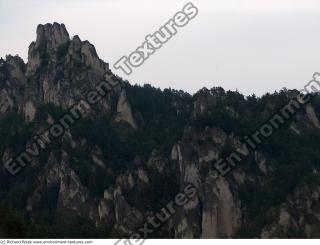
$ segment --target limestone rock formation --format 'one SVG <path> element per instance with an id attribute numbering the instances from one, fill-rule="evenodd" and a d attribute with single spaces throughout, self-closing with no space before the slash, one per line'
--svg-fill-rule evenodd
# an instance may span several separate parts
<path id="1" fill-rule="evenodd" d="M 19 154 L 34 140 L 41 142 L 39 135 L 61 119 L 68 109 L 104 80 L 113 86 L 88 113 L 45 146 L 41 144 L 33 148 L 31 161 L 21 166 L 21 173 L 13 177 L 6 171 L 0 171 L 0 199 L 11 209 L 28 218 L 28 222 L 22 221 L 20 225 L 29 224 L 21 232 L 28 232 L 21 236 L 40 234 L 47 238 L 54 234 L 58 237 L 95 238 L 126 238 L 139 230 L 152 217 L 157 217 L 170 203 L 172 214 L 167 220 L 162 217 L 161 225 L 147 223 L 154 228 L 151 238 L 229 238 L 320 237 L 320 209 L 319 154 L 320 127 L 319 120 L 320 96 L 316 95 L 312 102 L 300 110 L 275 130 L 273 135 L 250 149 L 247 156 L 243 144 L 249 142 L 249 137 L 297 92 L 287 90 L 261 96 L 243 96 L 239 92 L 225 91 L 221 87 L 203 88 L 194 95 L 170 89 L 161 90 L 148 86 L 131 85 L 112 73 L 107 63 L 100 59 L 93 45 L 87 41 L 82 41 L 79 36 L 70 37 L 63 24 L 53 23 L 38 26 L 35 41 L 30 44 L 27 63 L 17 56 L 8 56 L 0 61 L 0 161 L 2 165 Z M 241 161 L 232 164 L 229 174 L 222 175 L 214 165 L 220 159 L 227 161 L 229 155 L 235 152 L 242 156 Z M 193 184 L 195 194 L 183 205 L 173 205 L 187 184 Z M 5 230 L 0 220 L 0 237 L 9 237 Z"/>

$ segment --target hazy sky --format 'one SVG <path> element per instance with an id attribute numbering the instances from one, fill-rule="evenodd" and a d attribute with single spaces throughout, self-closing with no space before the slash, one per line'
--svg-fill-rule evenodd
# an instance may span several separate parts
<path id="1" fill-rule="evenodd" d="M 302 88 L 311 78 L 313 73 L 320 70 L 320 0 L 193 0 L 194 5 L 200 10 L 198 16 L 194 19 L 140 67 L 134 70 L 130 76 L 126 76 L 119 70 L 114 72 L 132 83 L 149 83 L 157 87 L 182 89 L 192 93 L 203 87 L 221 86 L 226 89 L 237 90 L 246 94 L 271 92 L 284 88 Z M 40 23 L 57 22 L 65 24 L 70 36 L 78 34 L 82 40 L 88 40 L 94 44 L 100 57 L 112 66 L 121 56 L 128 55 L 142 43 L 147 34 L 152 34 L 165 23 L 189 1 L 175 0 L 76 0 L 27 0 L 0 0 L 0 56 L 4 57 L 7 54 L 19 54 L 26 62 L 29 43 L 36 38 L 36 26 Z"/>

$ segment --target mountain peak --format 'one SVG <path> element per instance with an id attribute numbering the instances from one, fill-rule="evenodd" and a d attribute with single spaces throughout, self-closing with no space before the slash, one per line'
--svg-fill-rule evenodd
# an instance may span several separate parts
<path id="1" fill-rule="evenodd" d="M 109 70 L 108 64 L 101 60 L 98 55 L 94 46 L 87 41 L 83 41 L 76 35 L 71 40 L 65 25 L 54 22 L 55 23 L 39 24 L 37 27 L 37 34 L 36 41 L 31 43 L 28 54 L 27 76 L 31 76 L 41 69 L 51 66 L 50 67 L 62 66 L 68 70 L 71 70 L 76 67 L 82 66 L 88 68 L 93 72 L 99 76 L 103 76 L 106 71 Z"/>
<path id="2" fill-rule="evenodd" d="M 52 49 L 57 50 L 57 48 L 63 44 L 67 43 L 70 39 L 69 35 L 66 29 L 64 24 L 59 24 L 55 22 L 52 24 L 48 23 L 44 25 L 41 24 L 37 26 L 37 32 L 36 30 L 37 36 L 35 47 L 37 48 L 44 44 L 45 44 L 47 49 Z"/>
<path id="3" fill-rule="evenodd" d="M 63 46 L 67 46 L 70 41 L 70 38 L 64 24 L 59 24 L 55 22 L 53 24 L 49 23 L 44 25 L 40 24 L 37 26 L 36 35 L 36 41 L 31 43 L 29 47 L 28 55 L 28 59 L 27 74 L 32 74 L 37 71 L 37 70 L 43 63 L 47 63 L 49 59 L 55 57 L 59 49 Z"/>

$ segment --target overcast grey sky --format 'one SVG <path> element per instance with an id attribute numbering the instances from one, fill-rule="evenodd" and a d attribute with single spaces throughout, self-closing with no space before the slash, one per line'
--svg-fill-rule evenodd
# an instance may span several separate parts
<path id="1" fill-rule="evenodd" d="M 133 83 L 149 83 L 157 87 L 182 89 L 192 93 L 203 87 L 221 86 L 233 90 L 237 89 L 247 95 L 254 93 L 259 95 L 286 87 L 301 89 L 311 78 L 313 73 L 320 70 L 320 57 L 319 53 L 320 37 L 320 0 L 193 0 L 194 5 L 198 7 L 200 14 L 186 26 L 179 30 L 178 34 L 153 55 L 140 67 L 134 70 L 133 74 L 126 76 L 117 69 L 116 73 Z M 88 40 L 94 44 L 100 57 L 112 66 L 121 56 L 128 55 L 142 43 L 146 35 L 154 33 L 189 1 L 175 0 L 64 0 L 48 1 L 34 0 L 0 0 L 0 56 L 4 57 L 7 54 L 19 54 L 26 62 L 28 47 L 31 41 L 35 40 L 36 24 L 52 22 L 64 23 L 71 36 L 78 34 L 82 40 Z"/>

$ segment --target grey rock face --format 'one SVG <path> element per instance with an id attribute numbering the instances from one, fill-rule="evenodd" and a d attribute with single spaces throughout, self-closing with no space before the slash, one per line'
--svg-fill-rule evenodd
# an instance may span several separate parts
<path id="1" fill-rule="evenodd" d="M 49 103 L 66 108 L 71 106 L 85 94 L 89 89 L 93 89 L 95 85 L 104 80 L 105 73 L 109 71 L 108 65 L 99 59 L 94 47 L 87 41 L 82 42 L 77 35 L 71 41 L 63 23 L 62 25 L 55 23 L 53 24 L 39 25 L 37 29 L 37 40 L 31 44 L 29 48 L 29 54 L 26 74 L 29 80 L 29 83 L 26 90 L 25 98 L 35 104 L 40 103 L 48 104 Z"/>
<path id="2" fill-rule="evenodd" d="M 2 117 L 13 111 L 21 111 L 21 106 L 23 99 L 23 91 L 26 81 L 25 72 L 26 66 L 21 58 L 17 56 L 7 55 L 6 60 L 0 59 L 0 95 L 1 93 L 0 102 L 0 117 Z"/>
<path id="3" fill-rule="evenodd" d="M 9 112 L 13 109 L 14 104 L 13 100 L 9 94 L 8 93 L 6 89 L 2 89 L 0 92 L 0 113 L 3 115 Z"/>
<path id="4" fill-rule="evenodd" d="M 136 129 L 137 127 L 135 120 L 134 120 L 132 112 L 131 107 L 127 99 L 126 94 L 124 90 L 122 90 L 117 105 L 117 113 L 118 113 L 116 118 L 115 121 L 120 122 L 122 121 L 127 123 L 132 126 L 132 128 Z"/>
<path id="5" fill-rule="evenodd" d="M 196 188 L 196 195 L 183 206 L 176 207 L 174 215 L 150 236 L 153 237 L 198 238 L 231 238 L 243 235 L 243 228 L 255 228 L 260 225 L 253 237 L 288 237 L 299 234 L 305 237 L 319 237 L 320 207 L 320 195 L 319 182 L 313 179 L 287 190 L 282 201 L 262 210 L 267 218 L 255 217 L 250 212 L 250 201 L 255 190 L 263 190 L 261 196 L 275 186 L 270 185 L 277 175 L 277 168 L 283 164 L 287 167 L 278 172 L 292 171 L 296 158 L 287 164 L 269 156 L 263 148 L 253 150 L 247 165 L 246 159 L 227 176 L 220 176 L 212 164 L 233 150 L 245 156 L 242 135 L 234 124 L 247 116 L 267 118 L 277 106 L 270 102 L 261 103 L 256 111 L 246 108 L 238 108 L 239 93 L 230 104 L 223 88 L 203 89 L 193 96 L 187 95 L 182 92 L 164 92 L 161 102 L 164 106 L 152 105 L 157 109 L 164 110 L 162 114 L 150 106 L 143 104 L 145 98 L 139 98 L 146 116 L 136 107 L 137 101 L 131 102 L 130 87 L 110 71 L 109 65 L 99 58 L 93 45 L 77 36 L 70 38 L 63 24 L 38 25 L 36 41 L 30 44 L 27 65 L 17 56 L 7 56 L 5 60 L 0 59 L 0 120 L 13 112 L 24 116 L 24 123 L 37 126 L 31 136 L 35 136 L 55 122 L 53 112 L 45 111 L 49 115 L 43 120 L 36 120 L 41 108 L 50 105 L 61 110 L 69 108 L 102 81 L 108 81 L 116 87 L 103 98 L 79 127 L 70 129 L 46 152 L 27 166 L 32 177 L 30 190 L 25 190 L 23 184 L 12 184 L 8 190 L 23 190 L 27 200 L 23 209 L 35 224 L 41 215 L 49 213 L 50 222 L 69 221 L 78 218 L 88 220 L 98 228 L 104 227 L 109 236 L 128 237 L 144 224 L 150 218 L 160 212 L 166 204 L 175 200 L 175 196 L 189 183 Z M 307 129 L 316 134 L 320 127 L 316 107 L 311 104 L 291 121 L 293 137 L 302 137 Z M 168 132 L 175 134 L 168 122 L 167 128 L 160 127 L 167 112 L 175 121 L 183 114 L 187 119 L 176 128 L 177 134 L 161 138 Z M 5 145 L 0 159 L 4 162 L 14 155 L 15 150 Z M 315 179 L 320 178 L 316 158 L 312 175 Z M 156 132 L 144 131 L 143 123 L 152 125 Z M 221 124 L 221 115 L 228 120 L 226 129 Z M 169 100 L 173 93 L 179 97 L 175 100 Z M 307 151 L 309 157 L 314 157 L 312 151 Z M 199 118 L 208 123 L 203 127 L 203 121 L 197 122 Z M 246 106 L 249 100 L 243 99 Z M 92 127 L 91 122 L 98 122 Z M 150 133 L 154 138 L 148 139 Z"/>
<path id="6" fill-rule="evenodd" d="M 69 35 L 65 28 L 64 24 L 53 23 L 55 24 L 38 25 L 37 30 L 37 37 L 35 42 L 32 42 L 29 48 L 28 58 L 27 75 L 36 72 L 37 70 L 43 63 L 48 62 L 48 55 L 58 51 L 58 48 L 62 46 L 67 44 L 70 40 Z"/>
<path id="7" fill-rule="evenodd" d="M 274 214 L 277 218 L 274 223 L 267 226 L 262 230 L 261 235 L 262 238 L 270 238 L 275 237 L 279 238 L 290 237 L 292 232 L 304 234 L 308 238 L 314 238 L 319 237 L 320 231 L 319 227 L 320 221 L 319 207 L 320 203 L 320 191 L 319 186 L 308 185 L 306 184 L 296 189 L 292 194 L 288 195 L 286 202 L 281 204 L 279 210 L 274 210 Z"/>

